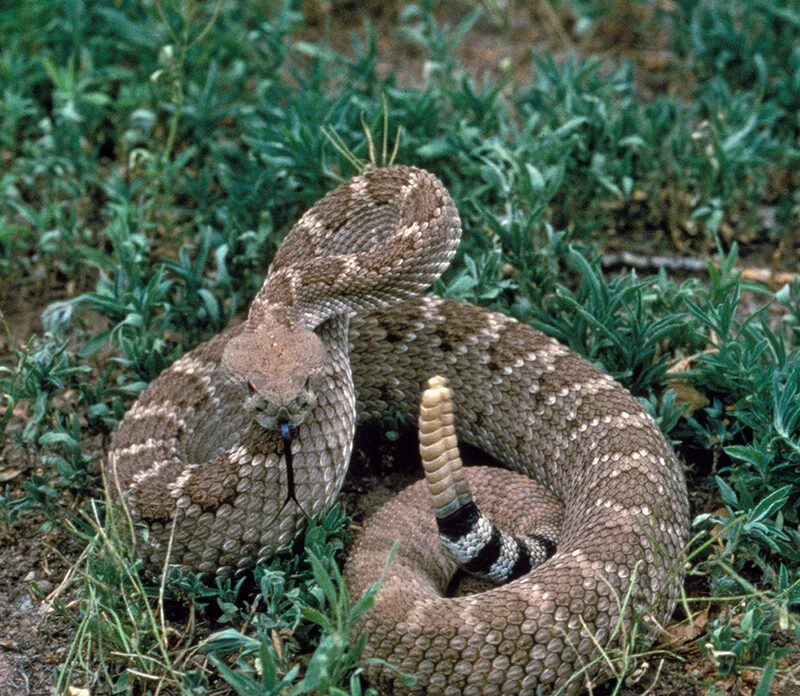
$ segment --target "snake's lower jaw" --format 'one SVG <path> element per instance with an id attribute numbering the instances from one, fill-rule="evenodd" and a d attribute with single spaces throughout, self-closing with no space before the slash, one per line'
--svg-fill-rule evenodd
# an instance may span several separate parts
<path id="1" fill-rule="evenodd" d="M 263 411 L 256 410 L 252 413 L 255 423 L 265 430 L 279 432 L 279 425 L 275 416 L 264 413 Z"/>
<path id="2" fill-rule="evenodd" d="M 266 407 L 245 405 L 251 412 L 253 420 L 261 427 L 267 430 L 280 433 L 282 423 L 288 425 L 290 429 L 295 429 L 305 421 L 308 414 L 309 408 L 305 408 L 298 410 L 290 410 L 283 408 L 277 408 L 270 404 Z"/>

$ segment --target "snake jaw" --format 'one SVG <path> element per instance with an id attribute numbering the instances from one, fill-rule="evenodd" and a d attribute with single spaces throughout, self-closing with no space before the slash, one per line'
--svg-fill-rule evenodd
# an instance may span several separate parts
<path id="1" fill-rule="evenodd" d="M 317 403 L 316 393 L 308 386 L 301 389 L 293 400 L 286 404 L 277 403 L 261 392 L 248 380 L 249 395 L 244 404 L 245 409 L 251 413 L 254 420 L 263 428 L 267 430 L 280 431 L 285 426 L 294 429 L 301 425 L 306 419 L 309 413 Z"/>

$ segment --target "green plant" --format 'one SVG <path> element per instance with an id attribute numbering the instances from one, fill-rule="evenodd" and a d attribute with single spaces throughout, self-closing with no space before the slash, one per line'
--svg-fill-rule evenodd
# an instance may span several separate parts
<path id="1" fill-rule="evenodd" d="M 714 620 L 708 633 L 708 641 L 704 647 L 714 662 L 718 673 L 723 677 L 745 668 L 761 667 L 774 666 L 789 650 L 772 646 L 770 635 L 776 627 L 775 617 L 769 609 L 764 609 L 761 603 L 756 600 L 750 600 L 736 607 L 725 616 Z"/>

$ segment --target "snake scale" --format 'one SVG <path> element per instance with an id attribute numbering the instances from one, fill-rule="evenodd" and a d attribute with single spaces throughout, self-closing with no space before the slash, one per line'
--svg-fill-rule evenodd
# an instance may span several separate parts
<path id="1" fill-rule="evenodd" d="M 148 528 L 139 543 L 139 552 L 154 570 L 167 561 L 208 576 L 228 576 L 247 569 L 293 539 L 308 515 L 324 510 L 335 501 L 347 470 L 356 422 L 396 411 L 416 416 L 425 380 L 438 372 L 451 383 L 458 439 L 484 450 L 507 469 L 466 469 L 481 509 L 515 532 L 538 525 L 537 506 L 552 515 L 544 526 L 557 524 L 556 552 L 543 565 L 507 584 L 466 596 L 444 596 L 455 567 L 439 545 L 429 497 L 421 482 L 401 493 L 367 522 L 344 572 L 354 598 L 381 575 L 391 543 L 401 540 L 374 609 L 366 615 L 367 656 L 380 658 L 417 677 L 415 686 L 407 687 L 378 659 L 367 666 L 368 679 L 384 692 L 472 694 L 577 692 L 603 668 L 601 654 L 621 647 L 637 617 L 652 635 L 674 609 L 681 581 L 681 555 L 688 531 L 687 491 L 681 467 L 653 420 L 619 384 L 550 338 L 506 316 L 453 300 L 419 296 L 448 266 L 460 238 L 460 219 L 450 196 L 437 178 L 419 168 L 394 166 L 371 170 L 338 187 L 305 213 L 285 237 L 245 320 L 186 354 L 151 383 L 127 413 L 112 440 L 105 476 L 113 495 L 124 497 L 135 519 Z"/>

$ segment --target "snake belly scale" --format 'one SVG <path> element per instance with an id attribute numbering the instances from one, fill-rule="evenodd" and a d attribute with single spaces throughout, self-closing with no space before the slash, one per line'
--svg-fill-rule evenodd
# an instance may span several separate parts
<path id="1" fill-rule="evenodd" d="M 380 417 L 392 408 L 416 418 L 421 390 L 430 376 L 441 373 L 452 387 L 458 439 L 482 449 L 510 471 L 473 472 L 469 481 L 484 510 L 500 524 L 516 525 L 530 497 L 513 477 L 535 480 L 564 509 L 555 554 L 532 572 L 492 590 L 462 597 L 442 596 L 455 567 L 441 551 L 430 503 L 414 485 L 369 520 L 348 561 L 344 574 L 355 597 L 382 573 L 389 548 L 402 528 L 406 531 L 374 609 L 366 616 L 367 656 L 381 658 L 416 676 L 415 693 L 576 693 L 600 669 L 598 648 L 615 649 L 636 617 L 645 617 L 651 630 L 670 617 L 682 579 L 680 559 L 688 528 L 688 499 L 682 469 L 653 420 L 619 384 L 553 340 L 513 319 L 462 302 L 419 296 L 448 266 L 461 236 L 458 214 L 443 185 L 430 173 L 411 167 L 386 167 L 350 179 L 305 213 L 284 240 L 245 321 L 194 349 L 161 374 L 138 398 L 113 436 L 105 475 L 112 495 L 126 500 L 134 518 L 148 527 L 139 551 L 153 570 L 167 561 L 208 576 L 228 576 L 245 570 L 294 538 L 309 515 L 333 504 L 346 472 L 357 420 Z M 406 691 L 393 671 L 374 661 L 366 670 L 370 681 L 386 691 Z M 286 500 L 289 481 L 281 432 L 290 428 L 294 500 Z"/>

